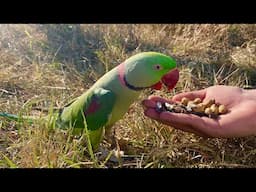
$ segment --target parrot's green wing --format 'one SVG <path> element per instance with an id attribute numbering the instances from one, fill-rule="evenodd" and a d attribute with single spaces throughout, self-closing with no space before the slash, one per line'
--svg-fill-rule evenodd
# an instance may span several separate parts
<path id="1" fill-rule="evenodd" d="M 89 136 L 93 149 L 97 149 L 99 144 L 103 138 L 105 131 L 104 127 L 108 121 L 111 116 L 114 104 L 115 104 L 116 98 L 115 94 L 112 91 L 101 88 L 95 88 L 94 90 L 90 91 L 79 97 L 75 100 L 69 103 L 64 109 L 61 114 L 61 122 L 64 127 L 73 127 L 73 133 L 75 134 L 80 133 L 85 128 L 84 119 L 86 120 L 87 128 L 89 132 Z"/>
<path id="2" fill-rule="evenodd" d="M 106 125 L 108 121 L 111 116 L 114 104 L 115 104 L 115 95 L 112 91 L 101 88 L 98 88 L 94 90 L 92 95 L 88 99 L 84 109 L 84 113 L 85 115 L 88 128 L 88 130 L 96 130 Z"/>
<path id="3" fill-rule="evenodd" d="M 95 88 L 94 90 L 77 98 L 77 99 L 69 103 L 63 110 L 61 114 L 61 121 L 75 128 L 84 128 L 84 117 L 86 118 L 87 128 L 91 131 L 96 130 L 104 126 L 108 121 L 114 106 L 116 97 L 114 93 L 112 91 L 101 88 Z"/>

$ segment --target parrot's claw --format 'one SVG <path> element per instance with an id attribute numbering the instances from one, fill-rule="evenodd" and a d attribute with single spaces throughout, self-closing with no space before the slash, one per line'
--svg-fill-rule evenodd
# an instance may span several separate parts
<path id="1" fill-rule="evenodd" d="M 124 151 L 116 150 L 114 148 L 113 152 L 114 156 L 118 158 L 120 158 L 124 157 Z"/>
<path id="2" fill-rule="evenodd" d="M 100 157 L 97 157 L 101 160 L 108 158 L 109 161 L 116 163 L 120 162 L 121 160 L 124 155 L 124 151 L 119 151 L 121 150 L 114 149 L 110 151 L 108 149 L 101 147 L 99 148 L 99 152 L 96 154 Z M 111 155 L 110 156 L 110 157 L 107 156 Z"/>

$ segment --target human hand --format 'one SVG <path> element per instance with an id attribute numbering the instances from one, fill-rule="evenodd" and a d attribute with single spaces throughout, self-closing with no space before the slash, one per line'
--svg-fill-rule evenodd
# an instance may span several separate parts
<path id="1" fill-rule="evenodd" d="M 145 115 L 160 122 L 178 129 L 188 132 L 194 133 L 201 136 L 206 137 L 216 137 L 223 138 L 240 137 L 252 135 L 256 135 L 256 90 L 245 90 L 241 88 L 229 86 L 224 86 L 220 85 L 218 86 L 214 86 L 201 90 L 191 92 L 181 93 L 175 96 L 170 100 L 161 97 L 155 96 L 151 96 L 147 99 L 145 99 L 142 103 L 145 107 Z M 217 119 L 213 119 L 206 117 L 200 117 L 196 115 L 192 114 L 177 113 L 173 113 L 166 111 L 160 113 L 156 111 L 156 102 L 166 102 L 171 103 L 179 101 L 184 97 L 186 97 L 191 100 L 192 100 L 198 97 L 202 99 L 203 101 L 207 101 L 211 99 L 215 99 L 216 103 L 219 103 L 225 105 L 229 111 L 227 114 L 220 115 Z"/>

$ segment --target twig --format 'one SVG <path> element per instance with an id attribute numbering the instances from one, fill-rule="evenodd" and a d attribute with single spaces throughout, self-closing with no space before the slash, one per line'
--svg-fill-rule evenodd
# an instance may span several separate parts
<path id="1" fill-rule="evenodd" d="M 16 93 L 15 92 L 11 92 L 4 89 L 1 89 L 0 87 L 0 91 L 11 95 L 15 95 Z"/>
<path id="2" fill-rule="evenodd" d="M 239 69 L 238 67 L 237 69 L 233 71 L 223 79 L 222 79 L 220 83 L 222 83 L 229 78 L 235 73 L 240 70 Z"/>
<path id="3" fill-rule="evenodd" d="M 47 112 L 51 109 L 48 108 L 40 107 L 32 107 L 33 110 L 38 110 L 43 112 Z M 62 108 L 56 107 L 52 107 L 53 110 L 59 110 Z"/>
<path id="4" fill-rule="evenodd" d="M 252 168 L 253 166 L 246 165 L 242 164 L 230 163 L 220 163 L 217 165 L 222 166 L 230 167 L 241 168 Z"/>
<path id="5" fill-rule="evenodd" d="M 46 86 L 42 86 L 43 88 L 56 89 L 66 90 L 70 90 L 70 88 L 64 87 L 60 87 Z"/>

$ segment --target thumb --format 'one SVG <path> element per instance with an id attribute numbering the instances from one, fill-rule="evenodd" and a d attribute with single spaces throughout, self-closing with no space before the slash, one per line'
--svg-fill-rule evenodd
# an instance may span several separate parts
<path id="1" fill-rule="evenodd" d="M 199 98 L 203 100 L 205 97 L 206 93 L 206 89 L 203 89 L 201 90 L 189 92 L 186 92 L 175 95 L 172 99 L 172 100 L 176 101 L 180 101 L 183 97 L 189 98 L 187 99 L 192 100 L 196 98 Z"/>

